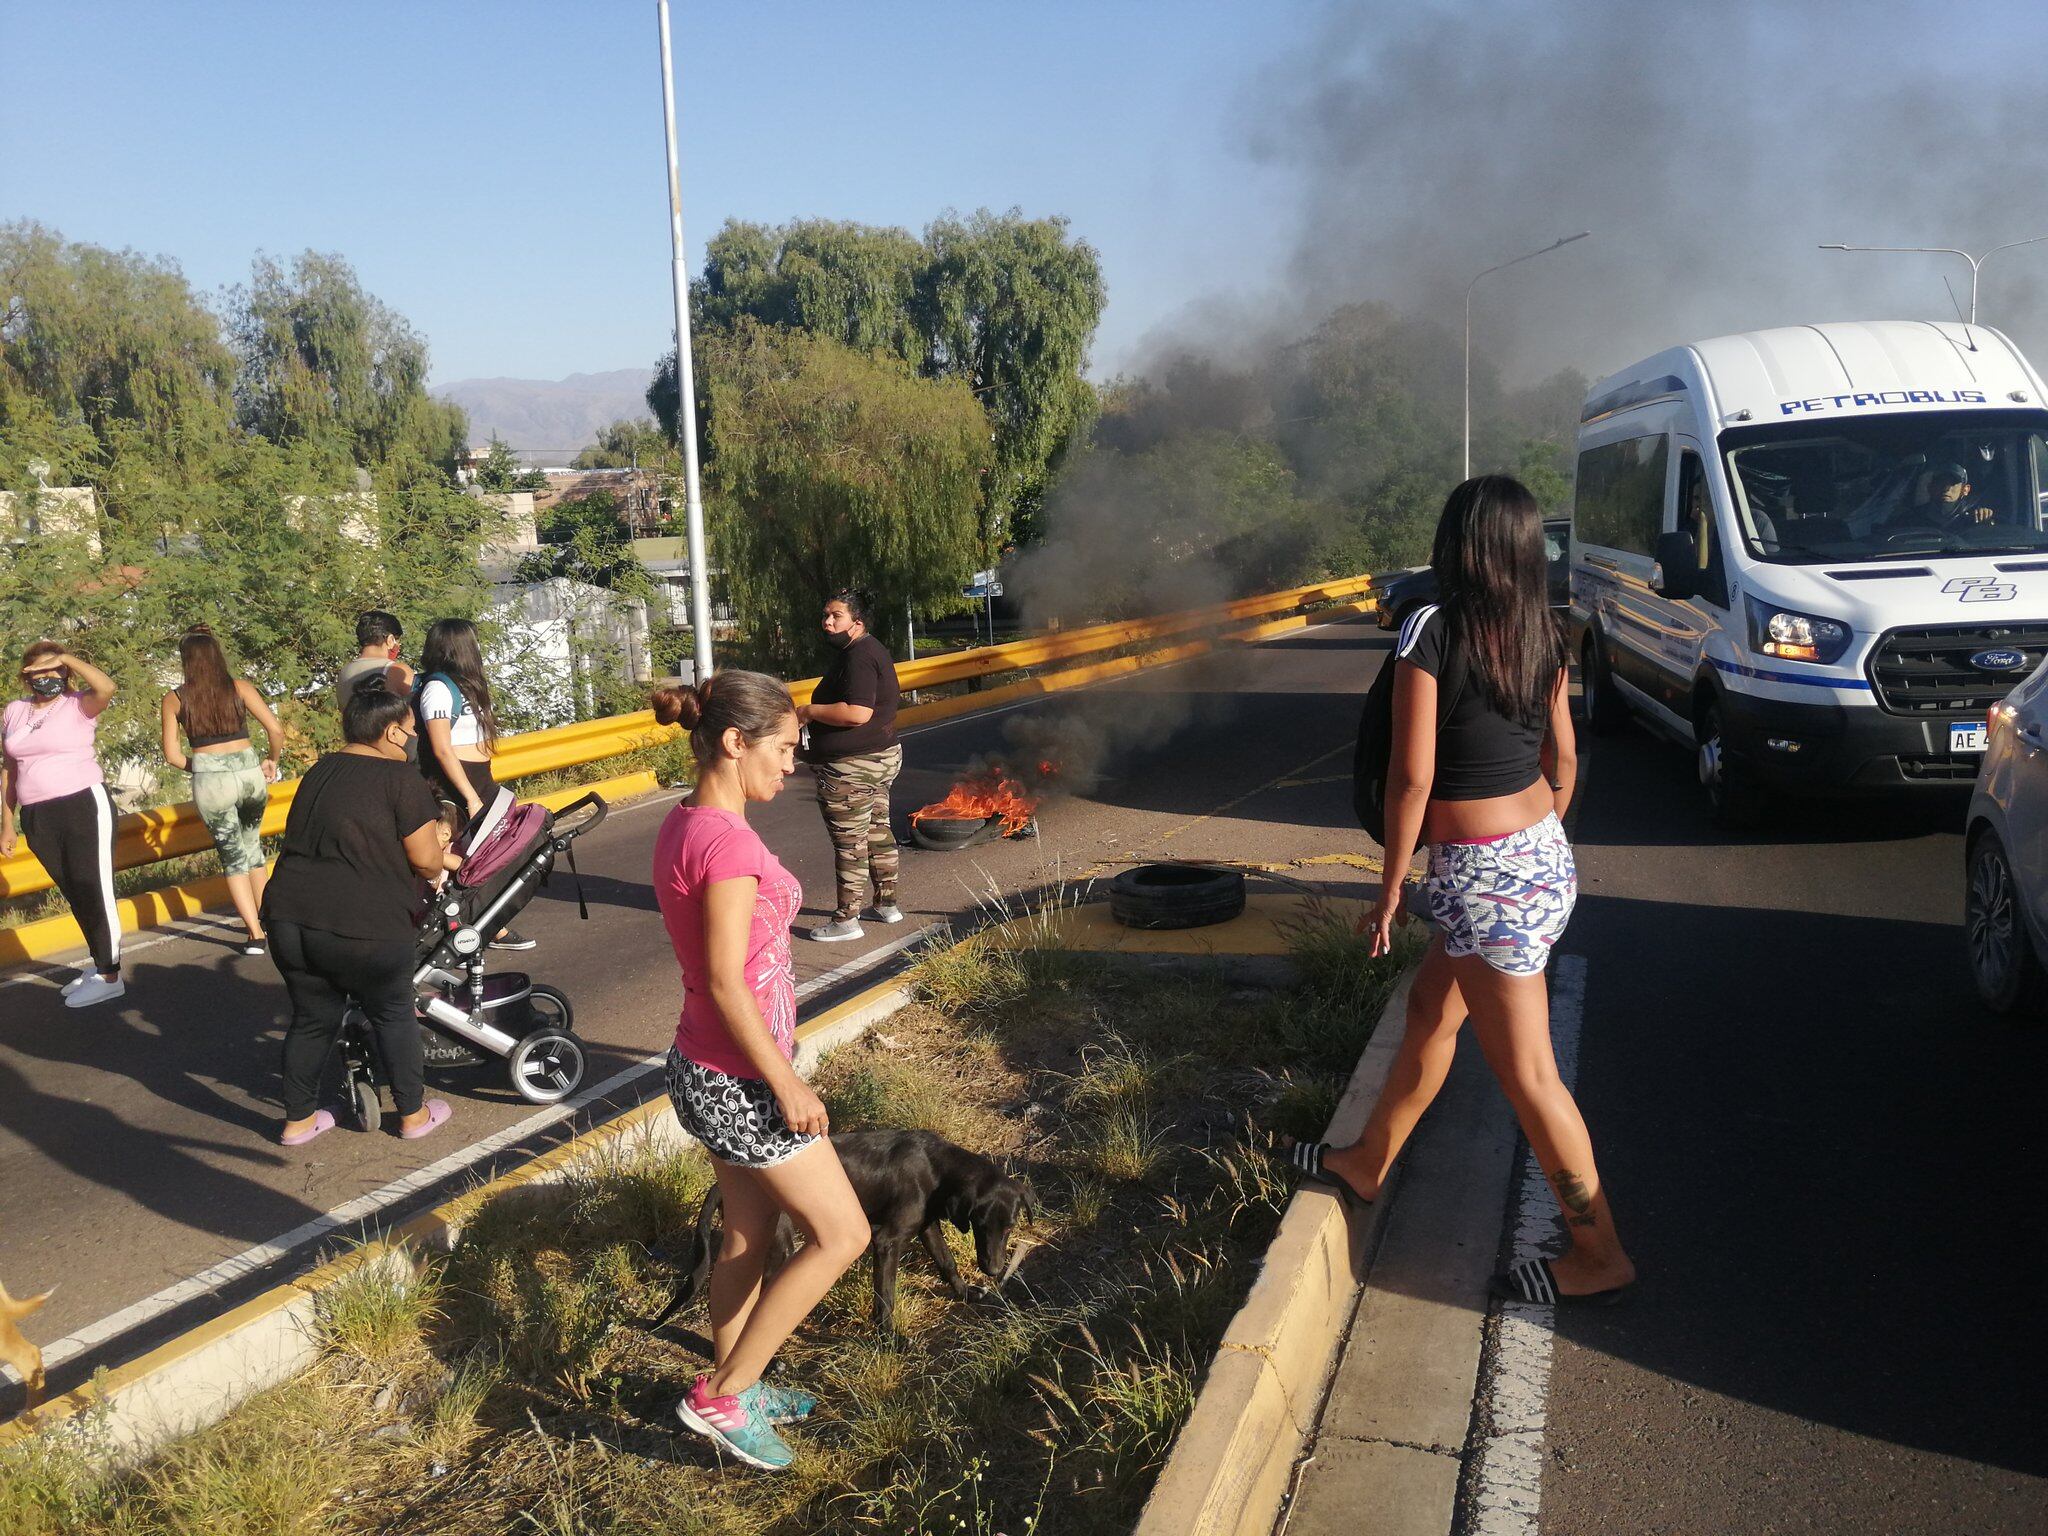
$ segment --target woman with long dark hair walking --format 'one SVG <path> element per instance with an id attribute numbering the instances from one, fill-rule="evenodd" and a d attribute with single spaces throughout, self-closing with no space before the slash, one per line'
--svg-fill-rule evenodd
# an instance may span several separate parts
<path id="1" fill-rule="evenodd" d="M 491 765 L 495 752 L 498 730 L 491 690 L 487 681 L 475 626 L 466 619 L 446 618 L 434 621 L 427 629 L 415 684 L 420 738 L 417 747 L 420 767 L 451 814 L 451 832 L 459 834 L 497 792 Z M 534 949 L 535 942 L 507 926 L 489 942 L 492 950 Z"/>
<path id="2" fill-rule="evenodd" d="M 166 760 L 173 768 L 191 773 L 194 805 L 217 847 L 230 896 L 247 933 L 240 951 L 251 956 L 265 953 L 265 933 L 259 916 L 266 880 L 260 828 L 268 807 L 268 787 L 279 778 L 278 756 L 284 741 L 282 727 L 259 691 L 247 681 L 232 674 L 218 639 L 206 625 L 195 625 L 178 643 L 183 682 L 161 700 L 162 745 Z M 263 727 L 267 751 L 259 757 L 250 734 L 250 716 Z"/>
<path id="3" fill-rule="evenodd" d="M 1611 1301 L 1635 1281 L 1635 1268 L 1620 1243 L 1583 1119 L 1554 1062 L 1544 969 L 1577 899 L 1576 869 L 1561 823 L 1576 784 L 1576 755 L 1564 645 L 1548 608 L 1540 510 L 1526 487 L 1506 476 L 1484 476 L 1461 484 L 1446 500 L 1431 555 L 1441 598 L 1408 617 L 1395 649 L 1394 722 L 1386 788 L 1384 883 L 1368 923 L 1375 955 L 1388 952 L 1403 899 L 1402 878 L 1420 844 L 1429 850 L 1424 896 L 1438 931 L 1411 986 L 1402 1042 L 1363 1134 L 1348 1147 L 1298 1144 L 1291 1155 L 1300 1171 L 1363 1200 L 1375 1199 L 1392 1164 L 1449 1073 L 1459 1029 L 1468 1018 L 1566 1217 L 1569 1248 L 1560 1256 L 1523 1262 L 1494 1280 L 1496 1295 L 1536 1302 Z"/>
<path id="4" fill-rule="evenodd" d="M 830 1141 L 827 1109 L 793 1067 L 797 1007 L 789 928 L 803 900 L 800 885 L 747 823 L 746 807 L 775 798 L 794 767 L 798 717 L 785 684 L 763 674 L 724 670 L 693 689 L 659 689 L 652 698 L 656 720 L 688 729 L 698 771 L 694 791 L 669 813 L 657 836 L 653 865 L 656 896 L 682 973 L 683 1008 L 667 1067 L 667 1087 L 679 1120 L 710 1152 L 723 1202 L 723 1238 L 708 1290 L 715 1368 L 697 1379 L 677 1408 L 682 1422 L 750 1465 L 776 1471 L 789 1465 L 792 1452 L 772 1426 L 804 1417 L 815 1406 L 811 1396 L 760 1379 L 777 1350 L 862 1252 L 870 1239 L 867 1218 Z M 793 1258 L 763 1283 L 778 1224 L 785 1215 L 806 1240 Z"/>

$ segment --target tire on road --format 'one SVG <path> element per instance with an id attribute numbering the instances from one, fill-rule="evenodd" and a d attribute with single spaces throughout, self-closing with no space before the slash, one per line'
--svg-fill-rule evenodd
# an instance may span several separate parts
<path id="1" fill-rule="evenodd" d="M 1726 830 L 1743 830 L 1756 827 L 1763 819 L 1764 797 L 1752 771 L 1726 754 L 1720 701 L 1709 698 L 1702 703 L 1696 728 L 1698 775 L 1707 799 L 1713 825 Z"/>
<path id="2" fill-rule="evenodd" d="M 2024 1014 L 2039 1016 L 2048 1006 L 2048 974 L 2037 954 L 2022 911 L 2020 887 L 2001 839 L 1990 827 L 1982 827 L 1970 841 L 1966 855 L 1965 935 L 1973 981 L 1984 1004 L 2001 1015 Z"/>
<path id="3" fill-rule="evenodd" d="M 1109 896 L 1112 919 L 1126 927 L 1157 930 L 1196 927 L 1224 922 L 1239 916 L 1245 908 L 1245 880 L 1241 873 L 1178 865 L 1157 864 L 1137 866 L 1121 873 L 1110 882 Z"/>
<path id="4" fill-rule="evenodd" d="M 1590 730 L 1596 735 L 1608 735 L 1620 730 L 1627 720 L 1626 705 L 1615 690 L 1611 671 L 1607 665 L 1605 649 L 1596 631 L 1588 629 L 1581 650 L 1581 678 L 1583 710 Z"/>
<path id="5" fill-rule="evenodd" d="M 913 840 L 921 846 L 934 851 L 947 851 L 963 847 L 979 838 L 987 829 L 989 824 L 986 818 L 928 817 L 912 822 Z"/>

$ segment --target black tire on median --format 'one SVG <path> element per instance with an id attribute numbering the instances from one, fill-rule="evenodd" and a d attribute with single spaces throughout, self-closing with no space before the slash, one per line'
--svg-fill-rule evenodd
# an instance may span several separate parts
<path id="1" fill-rule="evenodd" d="M 1173 929 L 1203 926 L 1229 921 L 1245 911 L 1245 878 L 1239 873 L 1184 866 L 1155 864 L 1139 866 L 1122 872 L 1109 883 L 1110 914 L 1120 925 L 1141 929 Z"/>

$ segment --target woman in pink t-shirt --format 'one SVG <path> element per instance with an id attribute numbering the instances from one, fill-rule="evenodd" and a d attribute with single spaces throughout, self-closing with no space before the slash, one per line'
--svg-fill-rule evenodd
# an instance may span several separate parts
<path id="1" fill-rule="evenodd" d="M 800 886 L 745 821 L 746 805 L 774 798 L 793 769 L 799 722 L 785 684 L 763 674 L 727 670 L 694 689 L 659 689 L 652 699 L 657 720 L 688 729 L 699 775 L 694 791 L 671 811 L 657 835 L 653 874 L 659 905 L 682 971 L 684 1007 L 667 1068 L 667 1087 L 680 1122 L 712 1155 L 723 1200 L 723 1240 L 708 1294 L 716 1368 L 696 1381 L 677 1409 L 682 1421 L 750 1464 L 775 1470 L 788 1466 L 792 1453 L 771 1426 L 809 1412 L 810 1397 L 761 1383 L 761 1375 L 782 1343 L 868 1245 L 869 1225 L 829 1139 L 826 1108 L 794 1069 L 796 1004 L 789 929 L 803 899 Z M 763 1276 L 779 1218 L 786 1214 L 807 1241 L 764 1287 Z"/>
<path id="2" fill-rule="evenodd" d="M 90 950 L 91 963 L 63 988 L 66 1005 L 75 1009 L 123 997 L 125 990 L 120 968 L 121 925 L 113 880 L 115 813 L 95 751 L 98 718 L 115 696 L 116 685 L 107 674 L 52 640 L 29 645 L 19 671 L 26 697 L 7 703 L 0 719 L 0 857 L 14 853 L 19 831 L 70 905 Z"/>

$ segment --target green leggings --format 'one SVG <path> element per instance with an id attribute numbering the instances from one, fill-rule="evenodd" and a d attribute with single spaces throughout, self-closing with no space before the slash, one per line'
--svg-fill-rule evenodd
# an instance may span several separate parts
<path id="1" fill-rule="evenodd" d="M 195 806 L 219 852 L 224 873 L 231 875 L 249 873 L 263 864 L 260 828 L 268 804 L 268 787 L 254 746 L 225 753 L 194 754 L 190 759 Z"/>

